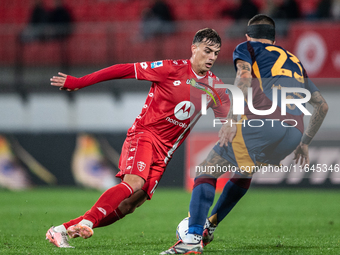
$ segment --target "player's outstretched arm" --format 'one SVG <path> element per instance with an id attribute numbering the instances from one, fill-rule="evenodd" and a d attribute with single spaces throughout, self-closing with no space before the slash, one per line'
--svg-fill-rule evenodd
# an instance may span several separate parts
<path id="1" fill-rule="evenodd" d="M 294 152 L 295 156 L 295 163 L 299 163 L 300 160 L 300 165 L 310 164 L 309 163 L 308 147 L 324 120 L 328 111 L 328 105 L 325 99 L 324 99 L 319 91 L 315 91 L 311 96 L 311 98 L 309 102 L 314 108 L 311 118 L 307 127 L 303 135 L 300 143 Z"/>
<path id="2" fill-rule="evenodd" d="M 54 76 L 50 79 L 52 87 L 53 86 L 59 87 L 60 90 L 74 91 L 82 88 L 88 86 L 104 81 L 115 79 L 123 79 L 136 78 L 134 64 L 118 64 L 100 70 L 82 77 L 78 78 L 68 75 L 64 74 L 60 72 L 57 74 L 60 76 Z"/>
<path id="3" fill-rule="evenodd" d="M 251 70 L 251 66 L 248 62 L 241 60 L 237 60 L 236 64 L 237 72 L 235 81 L 235 85 L 243 91 L 244 98 L 247 98 L 248 93 L 248 89 L 251 85 L 252 77 Z M 227 120 L 226 124 L 222 125 L 222 126 L 219 132 L 219 141 L 221 148 L 223 145 L 228 146 L 228 142 L 232 142 L 232 141 L 236 134 L 236 125 L 232 123 L 236 123 L 238 119 L 238 115 L 233 115 L 233 107 L 230 107 L 229 114 L 228 112 Z M 230 105 L 233 106 L 233 95 L 230 98 Z M 229 95 L 232 95 L 231 91 L 228 91 Z"/>
<path id="4" fill-rule="evenodd" d="M 66 79 L 67 79 L 67 75 L 63 73 L 59 72 L 58 73 L 59 76 L 54 76 L 50 79 L 52 87 L 53 86 L 59 87 L 60 90 L 64 90 L 71 91 L 71 89 L 68 89 L 64 87 Z M 79 88 L 76 88 L 72 90 L 76 90 Z"/>

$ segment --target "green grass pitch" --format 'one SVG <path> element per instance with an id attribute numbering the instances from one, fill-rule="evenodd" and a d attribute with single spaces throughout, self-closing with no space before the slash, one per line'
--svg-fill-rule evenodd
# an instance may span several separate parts
<path id="1" fill-rule="evenodd" d="M 111 226 L 95 229 L 93 237 L 86 240 L 79 238 L 69 241 L 76 249 L 63 249 L 57 248 L 45 240 L 45 234 L 50 225 L 58 225 L 82 214 L 92 206 L 101 193 L 96 191 L 77 189 L 60 189 L 38 188 L 33 190 L 20 192 L 0 191 L 0 254 L 157 254 L 173 245 L 176 241 L 175 232 L 177 225 L 187 214 L 190 194 L 182 190 L 170 189 L 158 189 L 152 200 L 147 202 L 133 213 Z M 259 189 L 251 188 L 248 193 L 220 225 L 215 233 L 215 240 L 204 249 L 204 254 L 335 254 L 340 254 L 340 192 L 336 190 L 289 190 Z"/>

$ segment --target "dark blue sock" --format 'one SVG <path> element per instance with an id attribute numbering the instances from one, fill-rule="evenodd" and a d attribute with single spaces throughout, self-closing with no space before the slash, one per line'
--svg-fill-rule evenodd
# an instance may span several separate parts
<path id="1" fill-rule="evenodd" d="M 216 185 L 216 178 L 209 177 L 205 176 L 202 176 L 195 178 L 194 187 L 192 192 L 190 204 L 189 209 L 190 216 L 189 221 L 189 228 L 188 233 L 202 235 L 203 231 L 203 227 L 210 208 L 214 200 L 215 191 Z"/>
<path id="2" fill-rule="evenodd" d="M 212 211 L 210 218 L 209 218 L 211 222 L 217 224 L 225 218 L 232 209 L 237 203 L 245 194 L 248 190 L 249 186 L 250 186 L 251 178 L 231 178 L 226 184 L 217 202 Z"/>

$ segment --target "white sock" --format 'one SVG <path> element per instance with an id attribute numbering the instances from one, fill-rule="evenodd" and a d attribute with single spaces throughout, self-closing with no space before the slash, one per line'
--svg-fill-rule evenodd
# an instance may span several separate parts
<path id="1" fill-rule="evenodd" d="M 84 225 L 85 225 L 91 228 L 92 230 L 93 226 L 93 223 L 91 221 L 83 219 L 83 220 L 78 223 Z"/>
<path id="2" fill-rule="evenodd" d="M 184 243 L 198 243 L 202 240 L 202 236 L 201 235 L 193 234 L 188 234 L 190 233 L 186 234 L 184 238 L 182 239 Z"/>
<path id="3" fill-rule="evenodd" d="M 65 232 L 66 234 L 66 229 L 64 225 L 61 225 L 54 227 L 54 230 L 57 232 L 62 233 L 60 232 Z"/>

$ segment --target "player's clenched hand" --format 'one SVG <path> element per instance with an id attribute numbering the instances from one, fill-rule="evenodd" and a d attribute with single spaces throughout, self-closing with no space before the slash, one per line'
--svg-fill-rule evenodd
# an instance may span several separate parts
<path id="1" fill-rule="evenodd" d="M 222 145 L 228 146 L 228 142 L 232 142 L 232 141 L 236 134 L 236 126 L 235 124 L 233 125 L 232 119 L 228 119 L 226 124 L 223 124 L 219 132 L 219 139 L 220 147 L 224 146 Z"/>
<path id="2" fill-rule="evenodd" d="M 55 86 L 59 87 L 60 90 L 65 90 L 69 91 L 78 90 L 78 88 L 72 89 L 66 88 L 64 87 L 67 77 L 67 75 L 63 73 L 59 72 L 58 73 L 59 76 L 54 76 L 50 79 L 52 87 L 53 86 Z"/>
<path id="3" fill-rule="evenodd" d="M 308 145 L 301 143 L 297 146 L 297 147 L 294 152 L 294 159 L 296 164 L 300 164 L 301 166 L 306 166 L 304 165 L 309 164 L 309 160 Z M 300 163 L 299 162 L 300 160 Z"/>

